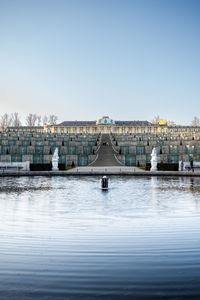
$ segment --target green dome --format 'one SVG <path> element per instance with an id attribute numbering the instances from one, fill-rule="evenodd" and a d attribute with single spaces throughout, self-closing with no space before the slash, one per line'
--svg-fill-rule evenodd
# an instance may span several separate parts
<path id="1" fill-rule="evenodd" d="M 115 121 L 114 121 L 110 118 L 108 116 L 104 116 L 98 120 L 97 123 L 99 125 L 111 125 L 115 124 Z"/>

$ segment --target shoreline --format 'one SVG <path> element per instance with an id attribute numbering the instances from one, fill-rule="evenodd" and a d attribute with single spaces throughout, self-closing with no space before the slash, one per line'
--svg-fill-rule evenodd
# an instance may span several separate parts
<path id="1" fill-rule="evenodd" d="M 135 168 L 130 168 L 129 170 L 129 167 L 125 168 L 107 167 L 96 168 L 82 167 L 64 171 L 30 171 L 4 170 L 0 171 L 0 177 L 9 177 L 32 176 L 45 176 L 49 177 L 54 176 L 100 176 L 104 175 L 111 176 L 164 176 L 189 177 L 200 177 L 200 171 L 193 172 L 189 171 L 148 171 L 138 170 Z"/>

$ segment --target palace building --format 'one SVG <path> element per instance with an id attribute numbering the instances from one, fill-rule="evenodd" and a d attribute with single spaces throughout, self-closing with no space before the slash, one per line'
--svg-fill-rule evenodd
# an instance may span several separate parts
<path id="1" fill-rule="evenodd" d="M 163 133 L 167 134 L 186 133 L 195 133 L 200 132 L 200 127 L 186 126 L 168 125 L 165 120 L 161 120 L 158 124 L 154 124 L 148 121 L 115 121 L 108 116 L 104 116 L 96 121 L 65 121 L 57 125 L 45 125 L 42 131 L 49 133 L 72 134 L 100 134 L 98 133 L 105 134 L 111 134 L 109 133 L 118 134 L 159 134 Z"/>
<path id="2" fill-rule="evenodd" d="M 146 121 L 115 121 L 106 115 L 96 121 L 66 121 L 56 125 L 33 126 L 10 127 L 0 132 L 0 162 L 29 162 L 35 167 L 43 165 L 51 164 L 52 156 L 56 148 L 58 148 L 59 158 L 59 162 L 63 168 L 74 165 L 77 166 L 85 166 L 91 164 L 97 157 L 102 145 L 101 140 L 106 137 L 110 139 L 109 146 L 113 148 L 115 159 L 123 165 L 128 166 L 145 166 L 150 163 L 151 157 L 152 149 L 156 148 L 160 163 L 165 164 L 178 164 L 180 160 L 189 161 L 192 156 L 194 160 L 200 162 L 200 126 L 184 126 L 170 125 L 164 120 L 156 124 Z"/>

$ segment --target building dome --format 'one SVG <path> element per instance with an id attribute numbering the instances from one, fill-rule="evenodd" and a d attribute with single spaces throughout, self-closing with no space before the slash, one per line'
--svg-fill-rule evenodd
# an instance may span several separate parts
<path id="1" fill-rule="evenodd" d="M 111 125 L 115 124 L 115 121 L 110 118 L 108 117 L 110 116 L 103 116 L 102 118 L 98 119 L 99 120 L 95 123 L 98 125 Z"/>

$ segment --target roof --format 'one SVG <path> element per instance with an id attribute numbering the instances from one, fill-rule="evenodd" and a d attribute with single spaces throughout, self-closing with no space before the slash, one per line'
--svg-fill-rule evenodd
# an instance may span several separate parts
<path id="1" fill-rule="evenodd" d="M 65 121 L 61 123 L 56 125 L 57 126 L 94 126 L 96 125 L 96 121 Z"/>
<path id="2" fill-rule="evenodd" d="M 96 121 L 65 121 L 61 123 L 54 126 L 94 126 L 96 125 Z M 150 126 L 155 125 L 150 122 L 146 121 L 115 121 L 115 125 L 120 126 Z"/>
<path id="3" fill-rule="evenodd" d="M 136 120 L 138 121 L 115 121 L 115 124 L 119 126 L 152 126 L 153 124 L 151 122 L 147 121 L 140 121 Z"/>

